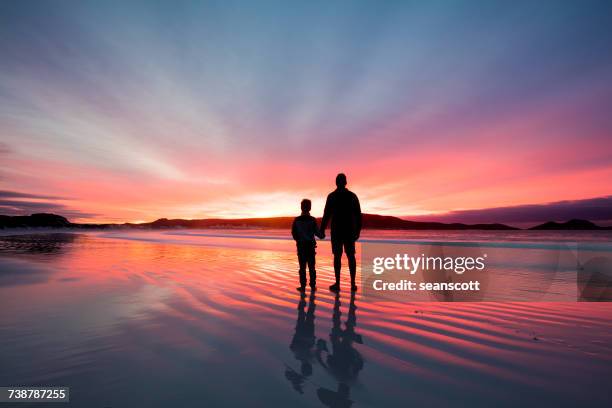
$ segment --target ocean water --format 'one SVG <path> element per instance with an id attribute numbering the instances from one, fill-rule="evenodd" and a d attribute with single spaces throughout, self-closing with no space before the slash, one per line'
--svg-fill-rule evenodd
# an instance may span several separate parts
<path id="1" fill-rule="evenodd" d="M 372 299 L 360 292 L 351 297 L 344 269 L 342 290 L 338 297 L 326 289 L 333 277 L 329 242 L 320 242 L 317 250 L 318 292 L 302 296 L 295 291 L 297 272 L 295 249 L 285 231 L 244 230 L 222 231 L 106 231 L 88 232 L 2 231 L 0 238 L 0 386 L 70 386 L 71 403 L 57 406 L 98 407 L 301 406 L 305 407 L 504 406 L 611 406 L 612 379 L 612 302 L 414 302 Z M 593 259 L 610 259 L 612 238 L 609 232 L 568 233 L 552 232 L 527 232 L 367 231 L 361 245 L 384 242 L 406 245 L 440 244 L 484 248 L 523 262 L 495 265 L 494 271 L 533 284 L 534 276 L 544 276 L 551 271 L 524 260 L 546 259 L 562 247 L 569 253 L 578 249 Z M 559 288 L 575 288 L 575 281 L 556 275 Z"/>

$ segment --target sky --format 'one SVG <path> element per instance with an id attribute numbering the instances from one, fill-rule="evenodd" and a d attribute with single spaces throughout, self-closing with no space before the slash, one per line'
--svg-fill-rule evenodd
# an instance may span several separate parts
<path id="1" fill-rule="evenodd" d="M 0 1 L 0 214 L 58 213 L 80 222 L 136 222 L 167 218 L 243 217 L 295 215 L 304 196 L 313 199 L 313 215 L 319 215 L 338 171 L 347 173 L 350 189 L 358 194 L 364 211 L 420 219 L 487 221 L 539 221 L 578 214 L 609 222 L 612 172 L 612 5 L 610 1 L 308 1 L 193 1 L 48 1 Z M 562 201 L 577 211 L 554 212 Z M 603 205 L 604 211 L 588 211 L 594 202 Z"/>

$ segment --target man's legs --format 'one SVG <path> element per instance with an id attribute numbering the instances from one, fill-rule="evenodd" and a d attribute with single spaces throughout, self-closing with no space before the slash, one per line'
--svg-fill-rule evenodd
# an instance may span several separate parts
<path id="1" fill-rule="evenodd" d="M 334 285 L 330 286 L 330 290 L 335 291 L 339 291 L 340 287 L 341 258 L 343 251 L 346 253 L 348 261 L 351 280 L 351 291 L 357 291 L 356 280 L 356 268 L 355 245 L 355 241 L 349 240 L 332 240 L 332 248 L 334 255 L 334 265 L 335 279 L 336 281 Z"/>
<path id="2" fill-rule="evenodd" d="M 356 259 L 355 254 L 347 254 L 349 267 L 351 280 L 351 284 L 354 286 L 355 285 L 356 271 Z"/>
<path id="3" fill-rule="evenodd" d="M 345 251 L 347 255 L 349 267 L 351 282 L 351 290 L 356 292 L 357 288 L 355 281 L 356 279 L 356 266 L 355 245 L 355 241 L 350 241 L 345 243 Z"/>
<path id="4" fill-rule="evenodd" d="M 335 283 L 329 287 L 330 290 L 336 292 L 340 290 L 340 282 L 341 260 L 343 249 L 342 240 L 337 239 L 337 237 L 332 237 L 332 250 L 334 257 L 334 263 Z"/>
<path id="5" fill-rule="evenodd" d="M 334 254 L 334 264 L 335 282 L 338 286 L 340 282 L 341 264 L 342 252 L 338 254 Z"/>

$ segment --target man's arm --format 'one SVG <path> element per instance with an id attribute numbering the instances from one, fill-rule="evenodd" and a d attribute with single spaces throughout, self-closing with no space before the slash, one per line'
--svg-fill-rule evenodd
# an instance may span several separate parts
<path id="1" fill-rule="evenodd" d="M 295 218 L 292 224 L 291 231 L 293 239 L 296 241 L 298 240 L 297 235 L 296 225 L 296 221 Z"/>
<path id="2" fill-rule="evenodd" d="M 322 231 L 317 224 L 317 222 L 316 218 L 313 217 L 312 220 L 313 220 L 314 232 L 315 236 L 316 236 L 321 239 L 324 239 L 325 237 L 324 233 Z"/>
<path id="3" fill-rule="evenodd" d="M 354 205 L 354 212 L 356 231 L 356 236 L 355 240 L 359 239 L 360 234 L 362 227 L 362 214 L 358 197 L 354 195 L 355 200 Z"/>
<path id="4" fill-rule="evenodd" d="M 331 199 L 331 194 L 327 196 L 326 203 L 324 209 L 324 213 L 322 219 L 320 230 L 321 234 L 325 235 L 324 234 L 325 230 L 329 222 L 331 215 L 331 206 L 332 208 Z"/>

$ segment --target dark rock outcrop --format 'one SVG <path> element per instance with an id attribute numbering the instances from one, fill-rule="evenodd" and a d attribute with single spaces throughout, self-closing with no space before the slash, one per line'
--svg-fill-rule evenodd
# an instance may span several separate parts
<path id="1" fill-rule="evenodd" d="M 551 221 L 534 227 L 530 228 L 530 230 L 608 230 L 612 229 L 611 227 L 602 227 L 595 224 L 589 221 L 585 220 L 574 219 L 563 223 L 559 223 Z"/>
<path id="2" fill-rule="evenodd" d="M 0 228 L 62 228 L 71 227 L 72 225 L 66 218 L 55 214 L 39 213 L 26 216 L 4 216 L 0 215 Z"/>

